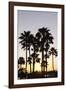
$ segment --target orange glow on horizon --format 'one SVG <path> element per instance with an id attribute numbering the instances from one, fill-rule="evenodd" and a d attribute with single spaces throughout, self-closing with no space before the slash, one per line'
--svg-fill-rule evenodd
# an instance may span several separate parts
<path id="1" fill-rule="evenodd" d="M 48 62 L 47 71 L 52 71 L 53 70 L 52 65 L 52 57 L 50 55 L 50 59 L 49 57 Z M 41 71 L 41 64 L 39 63 L 35 63 L 35 71 Z M 57 62 L 55 57 L 54 60 L 54 70 L 57 70 Z M 27 66 L 27 71 L 30 72 L 30 65 L 28 63 Z M 33 70 L 33 65 L 31 64 L 31 71 L 33 71 L 32 68 Z M 21 66 L 25 68 L 25 65 L 23 65 Z"/>

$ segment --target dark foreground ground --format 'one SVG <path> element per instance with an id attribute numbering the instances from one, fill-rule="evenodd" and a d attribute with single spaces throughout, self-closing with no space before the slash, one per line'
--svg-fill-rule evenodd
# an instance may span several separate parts
<path id="1" fill-rule="evenodd" d="M 57 77 L 58 73 L 57 75 L 57 71 L 48 71 L 47 73 L 45 72 L 35 72 L 29 73 L 25 73 L 21 71 L 18 71 L 18 78 L 21 79 L 26 79 L 39 78 L 50 78 Z"/>

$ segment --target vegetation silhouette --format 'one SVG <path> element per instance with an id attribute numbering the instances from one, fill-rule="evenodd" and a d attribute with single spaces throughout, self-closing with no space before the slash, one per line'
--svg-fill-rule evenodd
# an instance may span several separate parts
<path id="1" fill-rule="evenodd" d="M 54 56 L 57 56 L 58 55 L 57 51 L 58 50 L 54 48 L 56 47 L 51 47 L 51 44 L 55 43 L 53 42 L 54 38 L 52 34 L 51 34 L 49 29 L 44 27 L 40 28 L 39 28 L 36 34 L 33 34 L 29 31 L 25 31 L 22 33 L 21 34 L 19 38 L 20 40 L 19 44 L 20 43 L 22 47 L 21 49 L 25 50 L 27 52 L 25 53 L 26 57 L 25 58 L 21 57 L 19 57 L 18 62 L 19 65 L 20 63 L 20 69 L 18 69 L 18 76 L 19 76 L 21 77 L 20 79 L 27 78 L 27 79 L 30 78 L 43 78 L 41 77 L 46 78 L 53 77 L 57 77 L 57 71 L 54 70 Z M 52 71 L 47 71 L 48 65 L 49 64 L 51 63 L 48 63 L 48 57 L 49 59 L 51 55 L 52 57 L 52 65 L 53 71 L 51 70 Z M 39 72 L 35 71 L 36 64 L 37 63 L 35 62 L 40 63 L 41 71 Z M 27 67 L 27 63 L 29 63 L 30 67 L 30 72 L 28 72 Z M 21 65 L 24 64 L 26 65 L 24 70 L 23 66 L 21 69 Z M 40 55 L 41 52 L 41 58 L 39 57 Z M 23 78 L 22 78 L 22 74 L 23 74 Z M 21 75 L 19 75 L 20 73 Z"/>
<path id="2" fill-rule="evenodd" d="M 24 33 L 21 33 L 21 36 L 18 38 L 22 41 L 18 42 L 21 43 L 23 49 L 26 50 L 26 78 L 27 76 L 27 51 L 30 46 L 29 45 L 30 33 L 30 31 L 26 31 L 28 32 L 24 31 Z M 30 50 L 29 48 L 29 52 L 30 54 Z"/>
<path id="3" fill-rule="evenodd" d="M 21 69 L 22 67 L 21 66 L 25 64 L 25 61 L 23 57 L 19 57 L 18 62 L 18 66 L 19 64 Z"/>

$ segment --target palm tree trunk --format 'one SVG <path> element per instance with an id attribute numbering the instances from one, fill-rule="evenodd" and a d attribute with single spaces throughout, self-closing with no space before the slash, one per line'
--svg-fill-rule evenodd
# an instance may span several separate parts
<path id="1" fill-rule="evenodd" d="M 33 71 L 34 73 L 35 65 L 35 57 L 33 57 Z M 34 47 L 34 55 L 35 53 L 35 45 Z"/>
<path id="2" fill-rule="evenodd" d="M 30 44 L 29 46 L 29 58 L 30 56 Z M 30 62 L 30 74 L 31 72 L 31 60 Z"/>
<path id="3" fill-rule="evenodd" d="M 34 73 L 35 64 L 34 57 L 33 60 L 33 71 Z"/>
<path id="4" fill-rule="evenodd" d="M 47 56 L 46 58 L 46 78 L 47 76 Z M 46 52 L 46 57 L 47 55 L 47 50 Z"/>
<path id="5" fill-rule="evenodd" d="M 26 44 L 26 79 L 27 77 L 27 42 Z"/>
<path id="6" fill-rule="evenodd" d="M 33 60 L 33 73 L 34 71 L 34 65 L 35 67 L 34 62 L 34 57 Z"/>
<path id="7" fill-rule="evenodd" d="M 42 64 L 44 60 L 44 54 L 42 49 Z"/>
<path id="8" fill-rule="evenodd" d="M 27 70 L 27 45 L 26 47 L 26 72 Z"/>
<path id="9" fill-rule="evenodd" d="M 52 66 L 54 72 L 54 59 L 52 54 Z"/>
<path id="10" fill-rule="evenodd" d="M 30 74 L 31 72 L 31 62 L 30 64 Z"/>
<path id="11" fill-rule="evenodd" d="M 42 49 L 42 63 L 44 60 L 44 51 Z"/>
<path id="12" fill-rule="evenodd" d="M 44 58 L 44 49 L 43 52 L 43 61 L 45 61 Z M 44 65 L 44 73 L 45 71 L 45 63 Z"/>
<path id="13" fill-rule="evenodd" d="M 44 60 L 44 50 L 42 50 L 42 63 Z M 45 71 L 45 64 L 44 66 L 44 73 Z"/>

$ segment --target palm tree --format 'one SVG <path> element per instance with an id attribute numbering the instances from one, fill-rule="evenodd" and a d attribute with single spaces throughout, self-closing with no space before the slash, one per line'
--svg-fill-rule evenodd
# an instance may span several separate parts
<path id="1" fill-rule="evenodd" d="M 32 48 L 30 49 L 34 52 L 31 54 L 31 56 L 33 59 L 33 71 L 34 73 L 35 65 L 35 60 L 37 56 L 35 56 L 39 54 L 37 54 L 38 50 L 38 43 L 36 37 L 37 36 L 32 35 L 31 38 L 31 42 Z"/>
<path id="2" fill-rule="evenodd" d="M 39 40 L 39 44 L 40 42 L 39 46 L 40 48 L 40 52 L 42 52 L 42 63 L 45 61 L 46 66 L 46 72 L 47 70 L 47 58 L 45 56 L 47 56 L 47 53 L 49 49 L 51 43 L 53 43 L 53 38 L 50 32 L 49 34 L 49 31 L 51 30 L 47 30 L 49 29 L 42 27 L 44 28 L 41 28 L 39 29 L 37 34 L 36 35 L 36 36 Z M 43 63 L 44 67 L 45 68 L 45 65 Z M 46 55 L 45 54 L 46 51 Z M 46 62 L 45 60 L 46 59 Z M 45 69 L 44 69 L 44 70 L 45 70 Z"/>
<path id="3" fill-rule="evenodd" d="M 28 37 L 29 41 L 28 39 L 28 46 L 29 54 L 28 61 L 30 65 L 30 74 L 31 72 L 31 65 L 32 61 L 30 60 L 33 58 L 30 57 L 31 53 L 30 50 L 31 52 L 31 48 L 33 36 L 31 33 Z"/>
<path id="4" fill-rule="evenodd" d="M 23 57 L 19 57 L 18 62 L 19 66 L 20 64 L 20 68 L 22 68 L 21 65 L 24 65 L 25 63 L 25 61 Z"/>
<path id="5" fill-rule="evenodd" d="M 48 64 L 49 63 L 45 61 L 44 60 L 41 64 L 42 69 L 41 67 L 42 75 L 42 77 L 47 77 L 46 68 Z"/>
<path id="6" fill-rule="evenodd" d="M 44 66 L 42 64 L 44 60 L 44 48 L 45 38 L 45 34 L 44 36 L 45 32 L 45 28 L 43 27 L 44 28 L 40 28 L 36 34 L 36 38 L 38 39 L 39 51 L 42 52 L 42 61 L 41 66 Z M 44 68 L 44 70 L 45 70 L 45 69 Z"/>
<path id="7" fill-rule="evenodd" d="M 30 65 L 30 74 L 31 72 L 31 66 L 32 60 L 31 62 L 32 58 L 30 57 L 28 57 L 28 61 Z"/>
<path id="8" fill-rule="evenodd" d="M 21 44 L 23 49 L 26 50 L 26 74 L 27 72 L 27 56 L 28 44 L 30 33 L 30 31 L 23 31 L 25 32 L 20 34 L 22 35 L 18 38 L 21 40 L 20 43 Z"/>
<path id="9" fill-rule="evenodd" d="M 45 44 L 45 56 L 46 68 L 45 66 L 46 70 L 47 73 L 47 67 L 48 63 L 47 65 L 47 60 L 49 57 L 48 51 L 50 46 L 48 42 Z"/>
<path id="10" fill-rule="evenodd" d="M 52 47 L 49 52 L 50 55 L 52 55 L 52 66 L 54 72 L 54 56 L 58 57 L 57 56 L 57 49 L 56 49 L 53 47 Z"/>
<path id="11" fill-rule="evenodd" d="M 33 59 L 33 73 L 35 70 L 35 63 L 37 59 L 39 54 L 36 53 L 32 53 L 31 56 Z"/>
<path id="12" fill-rule="evenodd" d="M 39 31 L 41 35 L 40 44 L 40 50 L 42 53 L 42 63 L 44 60 L 44 55 L 45 47 L 44 49 L 45 45 L 45 43 L 46 39 L 45 41 L 46 35 L 46 28 L 42 27 L 44 28 L 40 28 Z"/>
<path id="13" fill-rule="evenodd" d="M 46 38 L 45 45 L 45 53 L 46 51 L 45 57 L 47 63 L 47 57 L 48 58 L 49 58 L 49 54 L 48 53 L 50 46 L 50 44 L 53 44 L 53 39 L 54 39 L 51 33 L 50 34 L 50 30 L 46 28 L 47 32 L 46 30 L 46 36 L 45 40 Z M 47 64 L 46 62 L 46 73 L 47 71 Z"/>

